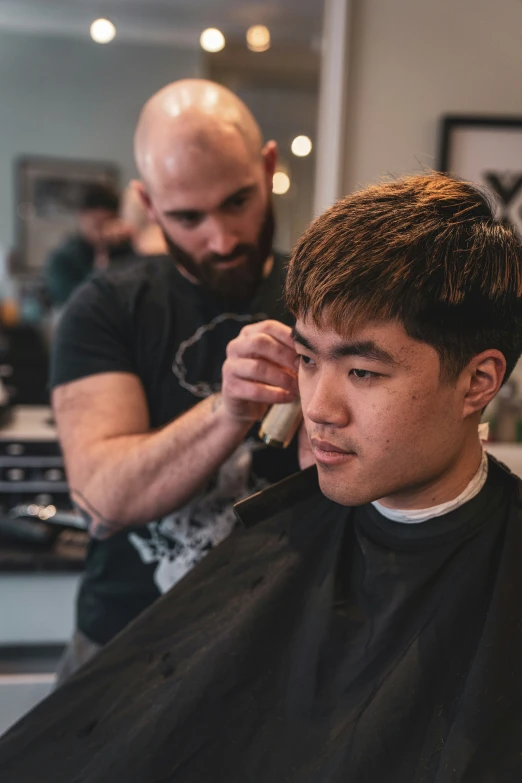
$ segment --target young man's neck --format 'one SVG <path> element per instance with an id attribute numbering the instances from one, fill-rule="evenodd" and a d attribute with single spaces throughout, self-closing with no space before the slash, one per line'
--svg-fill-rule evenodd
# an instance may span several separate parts
<path id="1" fill-rule="evenodd" d="M 399 493 L 379 499 L 379 503 L 386 508 L 401 510 L 414 510 L 431 508 L 451 501 L 458 497 L 468 486 L 479 470 L 481 463 L 483 448 L 477 435 L 472 443 L 459 455 L 454 463 L 449 466 L 440 474 L 427 483 L 414 487 L 410 487 Z"/>

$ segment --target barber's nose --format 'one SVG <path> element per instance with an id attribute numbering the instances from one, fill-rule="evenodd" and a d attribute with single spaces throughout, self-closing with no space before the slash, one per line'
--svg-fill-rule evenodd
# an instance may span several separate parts
<path id="1" fill-rule="evenodd" d="M 214 220 L 210 230 L 208 244 L 208 251 L 222 256 L 227 256 L 231 254 L 238 244 L 238 238 L 236 232 L 224 221 Z"/>
<path id="2" fill-rule="evenodd" d="M 324 426 L 343 427 L 347 426 L 351 418 L 346 400 L 340 389 L 339 380 L 331 377 L 329 373 L 320 373 L 314 387 L 305 403 L 305 415 L 316 424 Z"/>

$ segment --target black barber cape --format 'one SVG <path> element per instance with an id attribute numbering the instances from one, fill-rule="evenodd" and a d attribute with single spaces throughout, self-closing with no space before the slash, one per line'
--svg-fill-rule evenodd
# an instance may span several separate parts
<path id="1" fill-rule="evenodd" d="M 0 739 L 0 780 L 4 783 L 378 783 L 506 783 L 522 781 L 522 483 L 490 459 L 488 481 L 478 496 L 450 515 L 415 525 L 390 522 L 369 506 L 348 510 L 322 497 L 313 467 L 239 504 L 239 513 L 248 528 L 232 534 L 180 583 L 126 629 L 92 661 Z"/>

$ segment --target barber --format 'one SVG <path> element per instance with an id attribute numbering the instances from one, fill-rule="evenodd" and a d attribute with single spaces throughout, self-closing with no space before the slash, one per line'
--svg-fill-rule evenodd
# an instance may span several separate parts
<path id="1" fill-rule="evenodd" d="M 121 272 L 111 272 L 91 280 L 75 294 L 59 325 L 52 357 L 52 400 L 72 498 L 87 522 L 91 540 L 77 605 L 77 629 L 59 670 L 62 681 L 190 570 L 213 547 L 230 534 L 236 522 L 232 506 L 237 500 L 298 470 L 295 449 L 268 451 L 256 436 L 257 424 L 271 404 L 292 401 L 297 395 L 296 360 L 288 317 L 281 302 L 286 260 L 273 249 L 274 221 L 270 196 L 278 152 L 274 142 L 263 143 L 259 127 L 245 105 L 234 94 L 216 84 L 201 80 L 182 80 L 163 89 L 145 104 L 135 135 L 135 155 L 141 178 L 139 193 L 151 216 L 161 228 L 170 252 Z"/>

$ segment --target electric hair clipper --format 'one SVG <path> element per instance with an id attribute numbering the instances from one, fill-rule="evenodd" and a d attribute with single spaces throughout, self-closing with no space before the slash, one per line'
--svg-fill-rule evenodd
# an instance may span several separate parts
<path id="1" fill-rule="evenodd" d="M 302 412 L 300 399 L 298 396 L 296 400 L 290 403 L 276 404 L 271 407 L 263 419 L 259 432 L 259 436 L 267 445 L 280 448 L 285 448 L 289 445 L 298 429 L 302 420 Z"/>

